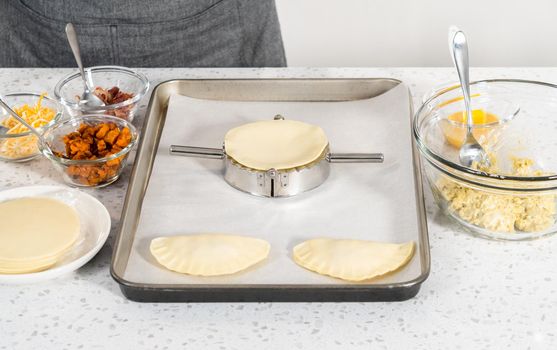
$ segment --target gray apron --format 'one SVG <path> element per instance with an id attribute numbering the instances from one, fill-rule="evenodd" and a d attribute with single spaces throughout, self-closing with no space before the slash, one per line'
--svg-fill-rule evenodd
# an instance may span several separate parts
<path id="1" fill-rule="evenodd" d="M 0 0 L 0 67 L 72 67 L 76 65 L 65 36 L 64 27 L 67 22 L 74 23 L 80 42 L 84 65 L 120 65 L 132 67 L 242 67 L 285 66 L 286 62 L 274 0 L 154 0 Z"/>

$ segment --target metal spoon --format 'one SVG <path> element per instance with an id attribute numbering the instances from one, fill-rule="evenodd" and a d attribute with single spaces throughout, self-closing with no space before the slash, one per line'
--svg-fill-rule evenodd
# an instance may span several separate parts
<path id="1" fill-rule="evenodd" d="M 468 48 L 466 38 L 463 32 L 459 30 L 455 31 L 453 28 L 454 34 L 450 32 L 450 47 L 452 54 L 453 62 L 457 70 L 463 94 L 467 119 L 467 126 L 466 137 L 464 142 L 460 149 L 459 154 L 460 163 L 465 166 L 470 167 L 475 162 L 486 166 L 490 165 L 489 159 L 486 152 L 479 143 L 473 134 L 473 122 L 470 97 L 469 74 L 469 63 Z"/>
<path id="2" fill-rule="evenodd" d="M 39 140 L 40 144 L 41 144 L 48 148 L 48 144 L 42 135 L 38 130 L 33 127 L 16 113 L 16 112 L 12 110 L 10 106 L 0 98 L 0 106 L 4 108 L 7 112 L 21 123 L 26 127 L 28 128 L 28 130 L 37 136 Z M 2 126 L 2 128 L 7 130 L 0 130 L 0 134 L 5 134 L 8 130 L 6 127 Z"/>
<path id="3" fill-rule="evenodd" d="M 105 105 L 103 101 L 92 92 L 93 88 L 92 89 L 93 84 L 89 82 L 85 73 L 82 62 L 81 57 L 79 45 L 76 32 L 72 23 L 68 23 L 65 29 L 67 37 L 69 43 L 80 71 L 84 86 L 84 91 L 80 99 L 79 104 L 86 107 L 91 108 L 97 107 Z"/>
<path id="4" fill-rule="evenodd" d="M 10 130 L 8 128 L 2 125 L 0 125 L 0 136 L 2 136 L 6 134 L 8 134 L 6 133 Z"/>

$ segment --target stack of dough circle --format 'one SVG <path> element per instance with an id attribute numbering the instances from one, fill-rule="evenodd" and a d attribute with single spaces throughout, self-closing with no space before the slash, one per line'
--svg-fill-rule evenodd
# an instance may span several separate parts
<path id="1" fill-rule="evenodd" d="M 60 201 L 49 198 L 36 197 L 10 200 L 0 203 L 0 273 L 7 274 L 13 274 L 35 272 L 47 269 L 56 263 L 61 257 L 77 240 L 80 230 L 80 222 L 77 212 L 71 207 Z"/>
<path id="2" fill-rule="evenodd" d="M 282 170 L 300 167 L 312 163 L 321 157 L 328 146 L 328 141 L 324 132 L 320 127 L 299 121 L 289 120 L 265 120 L 246 124 L 229 130 L 225 136 L 224 147 L 227 155 L 240 164 L 248 168 L 265 171 L 271 169 Z"/>

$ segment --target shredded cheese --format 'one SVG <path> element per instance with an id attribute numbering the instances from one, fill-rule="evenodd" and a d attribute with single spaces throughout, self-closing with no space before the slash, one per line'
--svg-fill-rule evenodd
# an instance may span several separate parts
<path id="1" fill-rule="evenodd" d="M 38 153 L 37 138 L 34 134 L 24 136 L 7 138 L 0 140 L 0 156 L 12 159 L 24 158 Z M 56 115 L 56 111 L 48 107 L 42 106 L 42 101 L 46 93 L 42 93 L 36 105 L 32 106 L 25 104 L 13 108 L 14 111 L 28 123 L 35 128 L 39 128 L 47 124 L 53 120 Z M 23 125 L 16 119 L 10 116 L 1 121 L 0 124 L 9 129 L 6 134 L 15 135 L 27 132 L 28 128 Z"/>

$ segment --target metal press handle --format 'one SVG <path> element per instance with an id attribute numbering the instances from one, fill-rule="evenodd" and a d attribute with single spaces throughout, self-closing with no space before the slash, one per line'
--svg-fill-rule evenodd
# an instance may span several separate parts
<path id="1" fill-rule="evenodd" d="M 381 153 L 330 153 L 326 159 L 331 163 L 382 163 L 384 160 L 384 155 Z"/>
<path id="2" fill-rule="evenodd" d="M 171 155 L 178 155 L 182 156 L 203 158 L 216 159 L 224 159 L 224 153 L 223 149 L 219 148 L 215 148 L 195 147 L 191 146 L 171 145 L 169 151 Z"/>

